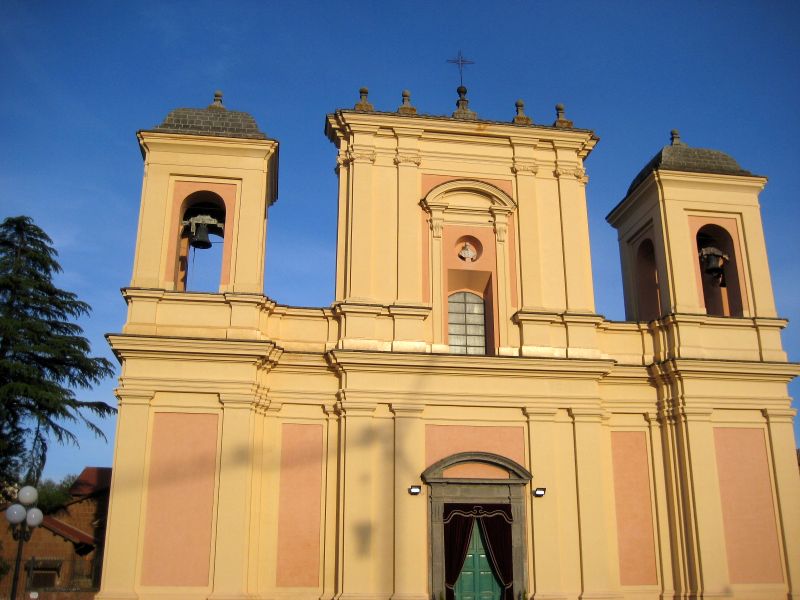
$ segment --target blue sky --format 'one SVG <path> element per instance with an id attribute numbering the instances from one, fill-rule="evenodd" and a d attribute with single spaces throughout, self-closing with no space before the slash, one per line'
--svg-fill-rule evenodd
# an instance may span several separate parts
<path id="1" fill-rule="evenodd" d="M 744 168 L 770 177 L 760 200 L 779 314 L 795 321 L 783 334 L 791 359 L 800 360 L 800 295 L 797 232 L 800 214 L 797 195 L 800 125 L 800 2 L 468 2 L 204 2 L 29 2 L 7 0 L 0 5 L 0 132 L 0 217 L 27 213 L 50 234 L 59 250 L 64 271 L 57 282 L 90 303 L 95 311 L 83 324 L 97 354 L 110 355 L 102 334 L 121 330 L 126 310 L 118 289 L 129 283 L 143 167 L 134 132 L 158 124 L 172 107 L 208 105 L 216 88 L 224 91 L 226 107 L 251 112 L 268 135 L 281 141 L 279 200 L 270 211 L 265 293 L 280 303 L 327 306 L 333 298 L 336 202 L 333 148 L 323 136 L 324 114 L 355 103 L 359 86 L 370 86 L 370 99 L 380 110 L 395 110 L 404 87 L 421 113 L 450 114 L 459 77 L 454 66 L 445 62 L 460 50 L 476 63 L 464 72 L 472 108 L 486 119 L 510 120 L 517 97 L 526 100 L 526 111 L 536 122 L 551 123 L 554 103 L 563 102 L 576 126 L 593 129 L 602 138 L 586 165 L 590 179 L 587 191 L 598 312 L 613 320 L 624 318 L 616 234 L 603 218 L 622 197 L 634 175 L 668 139 L 670 129 L 678 128 L 689 145 L 718 148 L 732 154 Z M 52 447 L 44 476 L 59 477 L 88 465 L 111 465 L 112 445 L 83 434 L 80 449 Z M 113 402 L 113 380 L 81 396 Z M 102 424 L 112 440 L 114 419 Z"/>

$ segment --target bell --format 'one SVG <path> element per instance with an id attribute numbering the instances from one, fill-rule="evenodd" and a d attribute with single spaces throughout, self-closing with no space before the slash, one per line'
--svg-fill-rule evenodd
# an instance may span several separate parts
<path id="1" fill-rule="evenodd" d="M 717 283 L 722 287 L 725 287 L 724 272 L 724 266 L 728 258 L 721 250 L 711 246 L 708 246 L 701 249 L 700 253 L 700 257 L 704 272 L 708 275 Z"/>
<path id="2" fill-rule="evenodd" d="M 208 231 L 208 225 L 205 223 L 196 223 L 194 230 L 190 235 L 190 239 L 189 242 L 192 247 L 196 249 L 207 249 L 211 248 L 212 244 L 209 238 Z"/>

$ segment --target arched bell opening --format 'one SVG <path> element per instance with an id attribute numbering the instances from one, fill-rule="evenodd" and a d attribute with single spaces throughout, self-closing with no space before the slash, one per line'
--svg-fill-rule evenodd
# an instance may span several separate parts
<path id="1" fill-rule="evenodd" d="M 497 583 L 497 593 L 492 596 L 505 600 L 513 600 L 528 589 L 527 582 L 525 531 L 525 492 L 532 476 L 523 466 L 503 456 L 484 452 L 462 452 L 437 461 L 422 473 L 422 479 L 430 488 L 430 584 L 433 597 L 437 599 L 456 600 L 461 578 L 464 574 L 472 540 L 485 548 L 492 573 Z"/>
<path id="2" fill-rule="evenodd" d="M 707 315 L 742 317 L 743 307 L 736 252 L 732 237 L 726 229 L 717 225 L 705 225 L 699 229 L 696 238 L 700 276 Z"/>
<path id="3" fill-rule="evenodd" d="M 649 238 L 642 241 L 638 248 L 636 258 L 637 313 L 637 320 L 642 321 L 649 321 L 659 318 L 661 314 L 661 305 L 659 283 L 653 242 Z"/>
<path id="4" fill-rule="evenodd" d="M 222 260 L 224 249 L 224 234 L 226 214 L 225 203 L 219 195 L 209 191 L 198 191 L 190 195 L 184 200 L 181 212 L 177 265 L 177 290 L 182 291 L 194 291 L 217 292 L 221 283 Z"/>

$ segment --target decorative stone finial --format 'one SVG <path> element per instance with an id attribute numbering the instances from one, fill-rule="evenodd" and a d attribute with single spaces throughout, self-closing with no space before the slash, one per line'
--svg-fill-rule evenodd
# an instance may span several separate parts
<path id="1" fill-rule="evenodd" d="M 410 99 L 410 95 L 411 95 L 409 90 L 403 90 L 401 96 L 402 94 L 402 104 L 398 107 L 397 112 L 404 115 L 413 115 L 417 114 L 417 109 L 411 105 Z"/>
<path id="2" fill-rule="evenodd" d="M 521 98 L 515 102 L 516 114 L 512 121 L 515 124 L 528 125 L 532 124 L 531 118 L 524 113 L 524 102 Z"/>
<path id="3" fill-rule="evenodd" d="M 560 103 L 555 105 L 556 111 L 556 119 L 552 126 L 563 128 L 573 128 L 573 121 L 566 118 L 565 115 L 565 109 L 564 104 Z"/>
<path id="4" fill-rule="evenodd" d="M 670 135 L 671 145 L 682 145 L 683 143 L 681 140 L 679 130 L 675 129 L 672 129 Z"/>
<path id="5" fill-rule="evenodd" d="M 216 90 L 214 93 L 214 99 L 211 105 L 209 105 L 209 108 L 222 109 L 224 110 L 225 108 L 222 103 L 223 95 L 222 91 Z"/>
<path id="6" fill-rule="evenodd" d="M 460 119 L 473 120 L 477 119 L 477 113 L 468 109 L 469 102 L 466 96 L 467 92 L 467 88 L 461 85 L 457 88 L 457 92 L 460 98 L 456 102 L 456 110 L 452 115 L 452 117 Z"/>
<path id="7" fill-rule="evenodd" d="M 374 111 L 374 107 L 368 100 L 368 95 L 369 91 L 367 87 L 361 87 L 359 90 L 360 98 L 359 102 L 353 107 L 357 111 L 366 112 L 370 112 Z"/>

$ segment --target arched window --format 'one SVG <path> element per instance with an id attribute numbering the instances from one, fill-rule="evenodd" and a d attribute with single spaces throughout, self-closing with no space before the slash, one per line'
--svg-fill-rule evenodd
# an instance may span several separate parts
<path id="1" fill-rule="evenodd" d="M 637 318 L 641 321 L 650 321 L 656 319 L 660 316 L 660 294 L 654 247 L 653 242 L 649 239 L 645 239 L 639 246 L 636 259 L 636 279 L 638 303 L 637 308 Z"/>
<path id="2" fill-rule="evenodd" d="M 483 298 L 474 293 L 461 291 L 448 296 L 448 342 L 451 353 L 459 354 L 482 355 L 486 354 L 486 312 Z"/>
<path id="3" fill-rule="evenodd" d="M 742 295 L 740 287 L 736 253 L 732 238 L 728 231 L 717 225 L 705 225 L 698 232 L 696 238 L 700 275 L 702 285 L 704 302 L 707 314 L 715 316 L 731 316 L 740 317 L 743 313 Z"/>
<path id="4" fill-rule="evenodd" d="M 225 218 L 225 204 L 221 197 L 210 191 L 199 191 L 190 195 L 184 200 L 180 223 L 180 240 L 178 254 L 178 267 L 177 290 L 182 291 L 198 291 L 217 292 L 220 286 Z"/>

